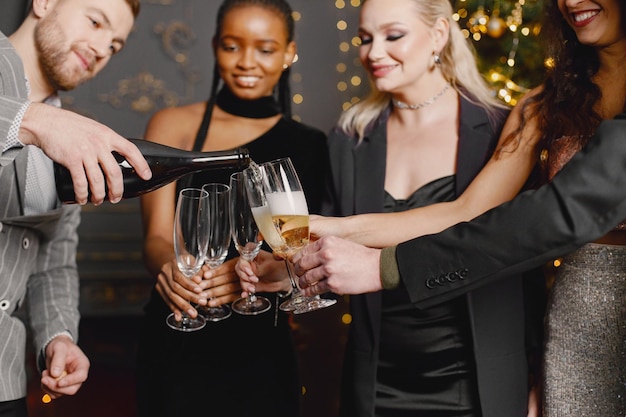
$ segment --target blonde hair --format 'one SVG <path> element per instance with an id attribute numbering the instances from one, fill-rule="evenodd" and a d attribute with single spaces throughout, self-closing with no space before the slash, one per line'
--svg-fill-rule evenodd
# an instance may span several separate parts
<path id="1" fill-rule="evenodd" d="M 420 19 L 430 26 L 434 26 L 438 19 L 443 18 L 449 22 L 449 40 L 439 53 L 441 63 L 438 65 L 444 77 L 458 93 L 470 101 L 484 108 L 488 113 L 490 117 L 495 118 L 497 109 L 507 107 L 496 99 L 489 86 L 478 70 L 474 49 L 467 39 L 463 35 L 457 23 L 451 19 L 453 12 L 450 0 L 412 0 L 416 7 L 416 12 Z M 364 99 L 343 112 L 338 123 L 339 127 L 349 135 L 357 135 L 360 140 L 364 136 L 366 130 L 390 105 L 391 97 L 389 93 L 379 91 L 370 79 L 370 94 Z"/>

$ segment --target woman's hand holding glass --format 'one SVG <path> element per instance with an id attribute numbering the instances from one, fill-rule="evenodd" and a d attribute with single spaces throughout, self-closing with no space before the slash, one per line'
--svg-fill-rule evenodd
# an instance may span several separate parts
<path id="1" fill-rule="evenodd" d="M 208 193 L 203 190 L 192 188 L 187 188 L 180 191 L 177 202 L 174 224 L 173 237 L 176 265 L 178 269 L 185 277 L 190 278 L 199 272 L 203 264 L 207 248 L 208 227 L 206 211 L 208 207 Z M 186 332 L 195 331 L 203 328 L 206 323 L 203 317 L 199 316 L 193 318 L 183 313 L 181 320 L 177 320 L 176 314 L 172 313 L 166 318 L 167 325 L 173 329 Z"/>
<path id="2" fill-rule="evenodd" d="M 205 264 L 211 269 L 215 269 L 223 264 L 228 254 L 231 238 L 229 216 L 230 188 L 228 185 L 216 183 L 210 183 L 203 185 L 202 190 L 208 193 L 207 201 L 208 209 L 207 215 L 208 231 L 207 235 L 208 239 L 205 260 Z M 215 301 L 204 307 L 199 308 L 199 312 L 207 320 L 215 322 L 228 318 L 232 313 L 229 306 L 223 304 L 215 306 Z"/>
<path id="3" fill-rule="evenodd" d="M 206 295 L 202 289 L 202 272 L 191 277 L 187 277 L 180 272 L 175 259 L 163 265 L 157 277 L 157 281 L 155 286 L 158 293 L 174 314 L 177 321 L 182 319 L 183 313 L 193 318 L 197 316 L 197 311 L 193 305 L 206 305 L 207 301 Z"/>
<path id="4" fill-rule="evenodd" d="M 278 259 L 271 253 L 261 250 L 257 256 L 253 261 L 247 261 L 240 257 L 235 268 L 240 281 L 242 292 L 241 296 L 244 298 L 257 291 L 274 293 L 279 292 L 287 293 L 291 290 L 291 286 L 284 263 L 284 259 Z"/>
<path id="5" fill-rule="evenodd" d="M 263 242 L 262 237 L 256 224 L 251 210 L 247 195 L 244 178 L 242 172 L 232 173 L 230 180 L 230 219 L 232 239 L 241 258 L 246 261 L 251 261 L 256 257 L 260 250 Z M 243 315 L 255 315 L 268 311 L 271 306 L 271 302 L 266 298 L 261 296 L 257 296 L 254 291 L 248 293 L 246 297 L 236 300 L 231 306 L 234 311 Z"/>
<path id="6" fill-rule="evenodd" d="M 207 299 L 207 305 L 214 307 L 230 304 L 241 296 L 241 287 L 239 281 L 239 277 L 236 271 L 236 266 L 238 258 L 234 258 L 224 262 L 224 263 L 213 269 L 206 266 L 203 269 L 203 279 L 200 284 L 202 288 L 202 293 Z"/>
<path id="7" fill-rule="evenodd" d="M 335 236 L 344 238 L 348 238 L 348 234 L 349 230 L 344 230 L 344 225 L 346 225 L 346 218 L 332 217 L 311 214 L 309 217 L 309 227 L 311 240 L 316 240 L 325 236 Z"/>

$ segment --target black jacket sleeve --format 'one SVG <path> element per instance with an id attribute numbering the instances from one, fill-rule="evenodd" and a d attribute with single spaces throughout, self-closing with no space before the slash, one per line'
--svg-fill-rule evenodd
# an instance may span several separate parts
<path id="1" fill-rule="evenodd" d="M 461 223 L 435 235 L 425 236 L 397 245 L 396 259 L 403 284 L 407 289 L 413 303 L 420 307 L 436 304 L 512 274 L 528 270 L 569 252 L 605 234 L 626 218 L 626 113 L 613 120 L 603 122 L 587 147 L 573 158 L 550 183 L 536 190 L 524 192 L 512 201 L 491 210 L 470 222 Z"/>

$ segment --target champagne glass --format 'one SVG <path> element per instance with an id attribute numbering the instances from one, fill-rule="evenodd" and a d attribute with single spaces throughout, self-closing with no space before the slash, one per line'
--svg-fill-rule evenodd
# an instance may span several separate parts
<path id="1" fill-rule="evenodd" d="M 190 278 L 200 271 L 203 264 L 207 246 L 207 233 L 208 219 L 206 215 L 208 192 L 195 188 L 187 188 L 180 191 L 177 202 L 174 223 L 174 230 L 173 235 L 175 255 L 178 268 L 185 277 Z M 195 318 L 191 318 L 183 312 L 183 318 L 178 322 L 172 312 L 166 319 L 167 325 L 173 329 L 186 332 L 196 331 L 203 328 L 207 322 L 200 314 Z"/>
<path id="2" fill-rule="evenodd" d="M 208 225 L 207 229 L 208 241 L 205 259 L 205 263 L 210 269 L 214 269 L 221 265 L 227 257 L 231 239 L 229 217 L 229 194 L 230 188 L 228 185 L 217 183 L 210 183 L 203 185 L 202 190 L 208 193 L 207 201 L 208 211 L 207 221 Z M 232 313 L 230 307 L 226 305 L 222 305 L 217 307 L 200 307 L 199 310 L 206 320 L 216 322 L 228 318 Z"/>
<path id="3" fill-rule="evenodd" d="M 261 248 L 263 241 L 256 224 L 251 211 L 246 190 L 241 172 L 236 172 L 231 175 L 230 180 L 230 216 L 231 234 L 235 247 L 243 259 L 250 262 L 256 257 Z M 266 298 L 250 292 L 247 298 L 241 298 L 233 302 L 231 306 L 234 312 L 244 315 L 256 315 L 268 311 L 271 307 L 271 302 Z"/>
<path id="4" fill-rule="evenodd" d="M 277 160 L 268 162 L 256 167 L 252 166 L 244 170 L 244 174 L 256 181 L 255 186 L 251 187 L 247 184 L 254 217 L 265 239 L 276 254 L 284 258 L 292 288 L 291 298 L 280 305 L 280 309 L 284 311 L 293 311 L 295 315 L 334 305 L 337 300 L 323 299 L 317 295 L 313 297 L 307 297 L 303 295 L 296 282 L 289 261 L 295 252 L 303 248 L 309 242 L 309 217 L 306 199 L 296 172 L 290 158 L 282 158 Z"/>

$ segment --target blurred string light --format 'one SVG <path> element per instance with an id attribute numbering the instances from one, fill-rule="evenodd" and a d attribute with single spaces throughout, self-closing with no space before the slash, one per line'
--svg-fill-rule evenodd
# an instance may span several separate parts
<path id="1" fill-rule="evenodd" d="M 541 24 L 532 22 L 528 23 L 524 21 L 524 8 L 528 2 L 534 2 L 542 0 L 480 0 L 473 2 L 466 0 L 457 0 L 454 9 L 453 19 L 459 23 L 464 36 L 476 43 L 482 42 L 487 37 L 493 39 L 500 39 L 507 35 L 512 37 L 508 54 L 501 58 L 503 65 L 497 69 L 492 68 L 485 74 L 488 82 L 492 85 L 497 96 L 509 105 L 514 106 L 522 95 L 527 92 L 528 88 L 522 86 L 513 80 L 517 63 L 516 59 L 521 38 L 539 35 L 541 28 Z M 506 15 L 503 15 L 502 2 L 506 2 L 507 8 Z"/>
<path id="2" fill-rule="evenodd" d="M 333 23 L 336 34 L 335 51 L 336 55 L 335 70 L 337 74 L 335 88 L 341 104 L 339 111 L 344 110 L 358 101 L 363 94 L 363 84 L 367 77 L 358 57 L 358 48 L 360 44 L 360 39 L 357 35 L 357 26 L 351 22 L 358 21 L 362 0 L 334 0 L 327 5 L 333 8 L 336 17 Z M 296 120 L 301 120 L 297 113 L 297 106 L 305 101 L 302 86 L 303 77 L 301 72 L 297 71 L 297 66 L 293 66 L 290 75 L 292 93 L 291 97 L 294 110 L 292 117 Z M 299 10 L 293 10 L 292 15 L 296 23 L 306 18 Z M 299 58 L 296 54 L 294 64 Z"/>
<path id="3" fill-rule="evenodd" d="M 513 107 L 529 89 L 524 84 L 525 79 L 517 82 L 520 78 L 516 70 L 524 69 L 525 62 L 519 63 L 518 54 L 522 41 L 535 41 L 530 37 L 538 37 L 542 26 L 531 15 L 541 8 L 542 0 L 452 0 L 454 8 L 453 19 L 459 23 L 464 36 L 474 42 L 477 50 L 482 46 L 490 47 L 490 42 L 496 42 L 508 49 L 494 64 L 483 69 L 483 73 L 498 98 Z M 357 28 L 349 26 L 350 18 L 358 15 L 363 0 L 334 0 L 337 16 L 335 24 L 338 42 L 337 47 L 338 60 L 335 68 L 338 75 L 336 89 L 342 100 L 343 111 L 358 102 L 363 95 L 363 87 L 368 78 L 361 65 L 356 52 L 360 44 L 360 39 L 356 36 Z M 526 15 L 531 5 L 530 19 Z M 543 65 L 550 66 L 550 61 L 546 60 Z M 487 61 L 487 57 L 478 57 Z"/>
<path id="4" fill-rule="evenodd" d="M 335 0 L 334 5 L 336 12 L 336 28 L 338 32 L 338 41 L 337 48 L 338 58 L 335 68 L 338 75 L 337 80 L 336 89 L 342 101 L 342 110 L 345 110 L 359 101 L 362 94 L 362 85 L 365 77 L 364 72 L 358 57 L 357 51 L 360 44 L 360 38 L 356 36 L 357 28 L 349 25 L 350 18 L 358 15 L 362 0 Z"/>
<path id="5" fill-rule="evenodd" d="M 301 87 L 302 80 L 303 78 L 301 73 L 297 71 L 296 72 L 297 66 L 292 66 L 297 62 L 299 58 L 297 54 L 296 54 L 292 62 L 290 77 L 291 85 L 294 90 L 293 86 Z M 292 94 L 291 98 L 293 104 L 297 106 L 304 102 L 304 97 L 302 93 L 298 92 Z M 292 15 L 293 18 L 296 23 L 302 19 L 302 15 L 298 10 L 293 10 Z M 302 121 L 299 115 L 294 113 L 292 116 L 293 120 Z"/>

